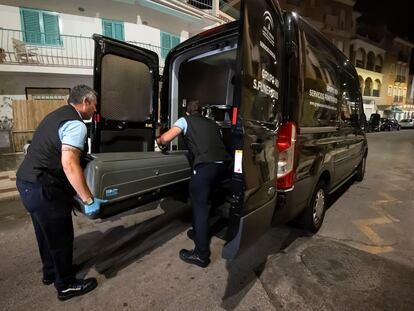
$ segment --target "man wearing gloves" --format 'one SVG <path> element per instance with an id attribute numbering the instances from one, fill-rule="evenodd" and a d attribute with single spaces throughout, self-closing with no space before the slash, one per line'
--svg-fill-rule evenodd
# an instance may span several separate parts
<path id="1" fill-rule="evenodd" d="M 48 114 L 39 125 L 34 135 L 26 156 L 18 170 L 16 184 L 23 203 L 31 216 L 43 266 L 43 284 L 48 285 L 54 282 L 59 300 L 66 300 L 76 296 L 82 295 L 92 290 L 98 285 L 95 278 L 80 280 L 75 278 L 75 272 L 72 265 L 73 242 L 74 236 L 72 218 L 72 211 L 74 203 L 73 197 L 76 193 L 83 202 L 86 214 L 93 214 L 99 212 L 100 205 L 106 201 L 93 197 L 87 185 L 83 174 L 83 170 L 87 148 L 87 128 L 83 121 L 91 118 L 96 110 L 96 95 L 92 88 L 85 85 L 78 85 L 73 88 L 68 99 L 68 104 Z"/>

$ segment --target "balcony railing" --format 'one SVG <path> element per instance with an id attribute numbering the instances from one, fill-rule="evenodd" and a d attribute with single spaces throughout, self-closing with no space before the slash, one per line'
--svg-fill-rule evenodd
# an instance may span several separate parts
<path id="1" fill-rule="evenodd" d="M 50 39 L 51 44 L 38 44 L 28 43 L 28 41 L 33 42 L 33 38 L 44 36 L 44 34 L 38 33 L 34 34 L 17 30 L 7 29 L 0 28 L 0 63 L 7 64 L 45 66 L 83 68 L 92 68 L 94 57 L 94 41 L 89 37 L 62 35 L 52 41 Z M 147 44 L 142 42 L 130 41 L 129 43 L 148 49 L 157 53 L 160 60 L 160 67 L 164 67 L 164 59 L 160 56 L 167 54 L 168 50 L 155 45 Z"/>
<path id="2" fill-rule="evenodd" d="M 406 81 L 405 76 L 401 75 L 397 75 L 395 81 L 395 82 L 400 83 L 405 83 Z"/>
<path id="3" fill-rule="evenodd" d="M 394 103 L 399 103 L 403 102 L 403 96 L 394 96 Z"/>

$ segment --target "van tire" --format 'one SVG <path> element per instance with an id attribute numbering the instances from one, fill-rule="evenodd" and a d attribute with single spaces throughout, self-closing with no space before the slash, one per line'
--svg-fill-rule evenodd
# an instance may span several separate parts
<path id="1" fill-rule="evenodd" d="M 303 222 L 305 230 L 311 233 L 316 233 L 321 227 L 324 219 L 325 213 L 327 206 L 327 188 L 326 184 L 324 180 L 320 180 L 316 186 L 308 205 L 305 209 L 303 216 Z"/>
<path id="2" fill-rule="evenodd" d="M 356 170 L 356 172 L 355 177 L 354 177 L 356 181 L 361 182 L 364 178 L 366 166 L 366 156 L 364 156 L 361 161 Z"/>

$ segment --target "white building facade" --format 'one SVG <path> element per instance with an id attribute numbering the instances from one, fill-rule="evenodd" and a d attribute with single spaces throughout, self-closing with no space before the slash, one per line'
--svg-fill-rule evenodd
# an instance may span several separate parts
<path id="1" fill-rule="evenodd" d="M 234 20 L 233 18 L 222 11 L 218 0 L 203 0 L 195 1 L 173 0 L 77 0 L 66 1 L 52 0 L 47 1 L 37 0 L 0 0 L 0 130 L 9 130 L 13 122 L 11 103 L 13 99 L 62 99 L 73 85 L 81 84 L 92 85 L 94 42 L 91 37 L 94 33 L 100 34 L 124 41 L 155 51 L 159 56 L 161 69 L 168 51 L 182 41 L 206 29 Z"/>

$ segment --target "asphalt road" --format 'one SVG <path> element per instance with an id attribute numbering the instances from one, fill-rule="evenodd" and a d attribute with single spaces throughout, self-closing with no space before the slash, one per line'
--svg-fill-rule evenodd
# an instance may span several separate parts
<path id="1" fill-rule="evenodd" d="M 322 228 L 316 236 L 307 236 L 299 229 L 289 226 L 271 228 L 262 238 L 236 260 L 226 261 L 221 258 L 223 242 L 220 231 L 212 240 L 212 263 L 206 270 L 183 263 L 178 257 L 179 249 L 193 247 L 185 232 L 190 226 L 189 210 L 186 204 L 168 199 L 150 204 L 106 221 L 92 221 L 80 216 L 74 217 L 75 231 L 75 248 L 74 261 L 81 266 L 79 276 L 96 276 L 100 286 L 89 294 L 62 303 L 58 301 L 53 286 L 42 286 L 40 262 L 31 221 L 19 201 L 0 202 L 0 310 L 389 310 L 414 310 L 414 240 L 412 229 L 414 222 L 414 131 L 407 131 L 368 134 L 369 152 L 365 180 L 360 183 L 348 183 L 333 197 Z"/>

